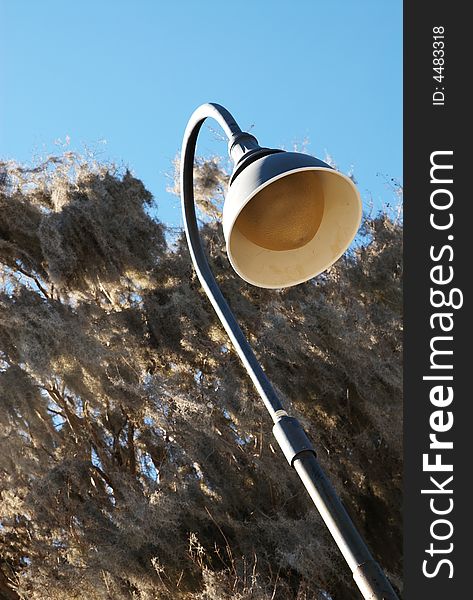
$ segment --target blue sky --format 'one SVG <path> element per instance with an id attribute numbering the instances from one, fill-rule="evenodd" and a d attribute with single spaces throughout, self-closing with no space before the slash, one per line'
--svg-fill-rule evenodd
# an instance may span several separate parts
<path id="1" fill-rule="evenodd" d="M 30 161 L 35 156 L 61 151 L 54 141 L 70 139 L 69 149 L 93 148 L 104 158 L 127 164 L 157 198 L 159 218 L 175 226 L 181 223 L 178 200 L 166 193 L 166 174 L 172 171 L 171 162 L 179 148 L 188 117 L 198 105 L 209 100 L 226 105 L 243 128 L 250 128 L 262 145 L 292 149 L 293 143 L 309 139 L 308 152 L 322 158 L 327 150 L 344 172 L 352 166 L 366 207 L 373 198 L 375 208 L 394 200 L 383 176 L 402 179 L 402 2 L 398 0 L 335 0 L 330 2 L 315 0 L 241 0 L 237 2 L 214 1 L 84 0 L 78 2 L 59 0 L 0 0 L 2 83 L 0 89 L 0 158 Z M 199 142 L 200 154 L 226 154 L 226 144 L 208 127 Z"/>

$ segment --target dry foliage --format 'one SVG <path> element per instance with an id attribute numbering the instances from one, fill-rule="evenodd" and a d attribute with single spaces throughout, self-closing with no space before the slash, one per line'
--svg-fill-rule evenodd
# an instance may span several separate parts
<path id="1" fill-rule="evenodd" d="M 357 599 L 349 572 L 299 482 L 272 440 L 271 423 L 194 276 L 183 235 L 171 248 L 166 244 L 165 227 L 151 218 L 152 196 L 133 175 L 68 154 L 29 169 L 10 163 L 0 164 L 0 393 L 1 413 L 0 598 L 33 600 L 120 599 L 258 600 Z M 315 442 L 322 463 L 375 554 L 396 583 L 400 586 L 401 528 L 401 224 L 384 214 L 365 220 L 362 244 L 319 279 L 284 291 L 266 291 L 244 284 L 229 268 L 220 227 L 209 218 L 202 228 L 214 268 L 267 373 Z M 213 158 L 198 164 L 199 197 L 207 214 L 216 214 L 226 174 Z"/>

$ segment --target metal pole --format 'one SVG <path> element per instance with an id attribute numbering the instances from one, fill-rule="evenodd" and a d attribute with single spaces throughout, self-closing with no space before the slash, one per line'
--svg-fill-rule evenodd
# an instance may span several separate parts
<path id="1" fill-rule="evenodd" d="M 232 116 L 224 107 L 217 104 L 204 104 L 197 109 L 190 118 L 183 139 L 181 158 L 181 200 L 186 234 L 192 260 L 201 283 L 218 316 L 274 422 L 273 433 L 289 463 L 297 472 L 352 572 L 355 581 L 365 600 L 399 600 L 379 565 L 374 560 L 329 481 L 323 472 L 317 460 L 315 450 L 297 419 L 288 416 L 282 405 L 281 401 L 262 369 L 238 324 L 211 271 L 202 245 L 195 213 L 193 171 L 196 144 L 199 131 L 205 119 L 211 116 L 219 123 L 229 139 L 229 150 L 234 150 L 238 140 L 245 139 L 252 147 L 251 136 L 243 133 Z"/>
<path id="2" fill-rule="evenodd" d="M 314 454 L 307 453 L 301 455 L 295 460 L 293 465 L 305 486 L 324 521 L 351 570 L 355 581 L 364 598 L 392 600 L 398 598 L 378 563 L 374 561 L 369 550 L 356 529 L 331 484 L 322 470 Z"/>

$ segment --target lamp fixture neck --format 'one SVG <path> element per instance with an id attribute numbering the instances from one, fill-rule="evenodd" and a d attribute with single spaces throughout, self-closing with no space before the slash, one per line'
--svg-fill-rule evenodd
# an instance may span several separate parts
<path id="1" fill-rule="evenodd" d="M 252 135 L 246 132 L 241 131 L 241 132 L 234 134 L 230 139 L 228 145 L 228 152 L 235 165 L 240 161 L 245 154 L 260 149 L 257 139 Z"/>

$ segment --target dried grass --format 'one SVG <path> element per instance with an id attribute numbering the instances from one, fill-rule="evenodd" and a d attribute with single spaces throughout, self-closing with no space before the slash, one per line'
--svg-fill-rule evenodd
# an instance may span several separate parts
<path id="1" fill-rule="evenodd" d="M 358 597 L 348 572 L 296 477 L 275 447 L 267 416 L 193 274 L 182 235 L 171 249 L 166 246 L 164 227 L 149 216 L 152 195 L 129 172 L 84 160 L 70 153 L 28 169 L 12 163 L 0 164 L 0 400 L 1 472 L 0 537 L 2 552 L 0 596 L 27 599 L 189 599 L 291 600 L 309 598 L 350 600 Z M 208 217 L 202 231 L 222 286 L 272 380 L 314 440 L 322 462 L 379 560 L 399 583 L 401 575 L 401 480 L 402 224 L 384 214 L 365 220 L 363 242 L 320 279 L 283 291 L 260 290 L 239 281 L 229 267 L 220 228 L 209 216 L 217 216 L 227 176 L 216 159 L 198 162 L 199 198 Z"/>

